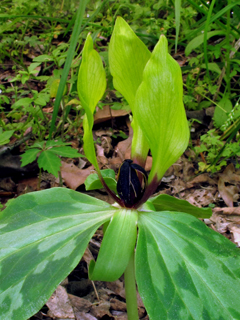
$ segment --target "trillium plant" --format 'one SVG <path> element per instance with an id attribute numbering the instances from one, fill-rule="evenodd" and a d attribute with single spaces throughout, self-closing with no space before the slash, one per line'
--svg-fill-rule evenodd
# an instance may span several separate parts
<path id="1" fill-rule="evenodd" d="M 239 249 L 227 239 L 207 227 L 199 218 L 209 218 L 212 211 L 208 208 L 197 208 L 184 201 L 165 195 L 152 196 L 165 172 L 180 156 L 187 147 L 189 139 L 189 130 L 182 100 L 183 90 L 181 71 L 177 62 L 169 54 L 166 36 L 161 36 L 152 53 L 148 49 L 121 17 L 116 22 L 109 46 L 109 62 L 115 88 L 124 96 L 131 108 L 133 118 L 132 125 L 134 133 L 132 142 L 131 159 L 125 160 L 120 168 L 117 180 L 111 170 L 99 170 L 92 136 L 93 114 L 97 104 L 104 94 L 106 86 L 105 72 L 100 56 L 93 48 L 92 38 L 89 34 L 84 46 L 78 78 L 78 92 L 85 114 L 83 123 L 84 131 L 84 151 L 87 158 L 94 166 L 97 174 L 90 175 L 86 182 L 87 190 L 104 186 L 116 203 L 112 205 L 81 193 L 64 188 L 56 188 L 27 194 L 12 200 L 1 214 L 0 225 L 0 309 L 1 319 L 25 320 L 39 310 L 49 298 L 58 285 L 78 264 L 91 238 L 99 227 L 104 225 L 104 236 L 96 262 L 92 260 L 89 266 L 89 276 L 90 280 L 115 281 L 124 273 L 128 320 L 138 320 L 138 314 L 136 292 L 137 288 L 151 320 L 170 319 L 174 320 L 207 319 L 240 319 L 240 258 Z M 144 168 L 149 149 L 152 155 L 152 168 L 148 177 Z"/>

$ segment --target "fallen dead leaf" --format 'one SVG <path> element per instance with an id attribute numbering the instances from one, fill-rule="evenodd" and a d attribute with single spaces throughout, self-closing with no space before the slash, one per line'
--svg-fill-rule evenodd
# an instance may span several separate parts
<path id="1" fill-rule="evenodd" d="M 110 304 L 112 309 L 115 310 L 122 311 L 126 311 L 126 303 L 114 298 L 113 298 L 111 299 L 110 300 Z"/>
<path id="2" fill-rule="evenodd" d="M 233 241 L 238 245 L 236 246 L 240 247 L 240 227 L 239 225 L 235 225 L 231 224 L 229 226 L 229 230 L 233 235 Z"/>
<path id="3" fill-rule="evenodd" d="M 66 185 L 67 186 L 71 189 L 76 190 L 80 185 L 84 184 L 85 181 L 89 174 L 93 172 L 94 167 L 92 166 L 89 167 L 85 169 L 80 169 L 72 163 L 67 163 L 62 161 L 61 164 L 62 164 L 61 168 L 61 172 L 62 178 L 63 178 Z"/>
<path id="4" fill-rule="evenodd" d="M 107 316 L 111 317 L 112 316 L 110 312 L 110 308 L 111 306 L 109 301 L 102 301 L 97 305 L 93 305 L 90 311 L 91 314 L 97 318 L 100 319 Z"/>
<path id="5" fill-rule="evenodd" d="M 70 294 L 68 294 L 69 299 L 74 310 L 74 312 L 79 311 L 85 313 L 89 312 L 92 306 L 92 304 L 89 300 Z"/>
<path id="6" fill-rule="evenodd" d="M 104 109 L 97 109 L 97 111 L 94 116 L 94 124 L 95 124 L 99 123 L 104 122 L 113 118 L 124 116 L 129 114 L 129 112 L 125 110 L 114 110 L 109 107 L 107 105 L 102 108 Z"/>
<path id="7" fill-rule="evenodd" d="M 240 175 L 236 173 L 235 174 L 235 169 L 233 163 L 230 164 L 226 167 L 224 171 L 221 175 L 221 179 L 222 178 L 224 182 L 229 182 L 227 183 L 235 184 L 236 182 L 240 182 Z"/>
<path id="8" fill-rule="evenodd" d="M 208 173 L 203 173 L 205 174 L 202 174 L 196 177 L 192 180 L 187 183 L 187 187 L 190 188 L 191 188 L 198 184 L 207 183 L 211 185 L 217 185 L 217 181 L 214 179 L 210 178 Z"/>
<path id="9" fill-rule="evenodd" d="M 74 311 L 65 288 L 60 285 L 59 285 L 55 291 L 46 304 L 49 308 L 48 312 L 48 316 L 54 318 L 71 319 L 75 319 Z"/>
<path id="10" fill-rule="evenodd" d="M 232 207 L 233 207 L 233 203 L 234 199 L 238 198 L 238 190 L 237 186 L 233 186 L 233 185 L 226 186 L 224 181 L 221 175 L 219 178 L 218 185 L 218 189 L 221 196 L 227 206 Z"/>
<path id="11" fill-rule="evenodd" d="M 97 318 L 88 313 L 78 312 L 76 312 L 76 320 L 97 320 Z"/>
<path id="12" fill-rule="evenodd" d="M 217 214 L 232 215 L 240 215 L 240 207 L 226 207 L 222 208 L 216 207 L 214 209 L 213 207 L 213 212 Z"/>

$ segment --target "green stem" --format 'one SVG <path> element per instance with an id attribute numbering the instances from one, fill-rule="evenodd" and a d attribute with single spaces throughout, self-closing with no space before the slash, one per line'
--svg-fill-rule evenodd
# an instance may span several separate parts
<path id="1" fill-rule="evenodd" d="M 135 265 L 134 261 L 135 253 L 134 250 L 130 259 L 127 267 L 124 273 L 125 287 L 126 302 L 127 306 L 127 310 L 128 320 L 139 320 L 138 313 L 137 294 L 135 276 Z"/>

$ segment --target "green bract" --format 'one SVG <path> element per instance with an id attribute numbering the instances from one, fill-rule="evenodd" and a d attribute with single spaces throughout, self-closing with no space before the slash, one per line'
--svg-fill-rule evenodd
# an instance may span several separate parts
<path id="1" fill-rule="evenodd" d="M 165 37 L 161 36 L 153 51 L 151 56 L 143 72 L 143 79 L 136 93 L 135 106 L 135 119 L 139 124 L 148 141 L 150 149 L 152 153 L 153 161 L 152 169 L 149 178 L 150 182 L 155 175 L 159 181 L 166 171 L 179 157 L 187 147 L 189 139 L 189 130 L 185 112 L 182 100 L 183 96 L 183 90 L 181 70 L 178 64 L 168 53 L 167 41 Z"/>
<path id="2" fill-rule="evenodd" d="M 113 83 L 115 88 L 123 95 L 130 105 L 133 115 L 135 114 L 135 98 L 137 90 L 142 81 L 144 68 L 151 56 L 150 52 L 144 44 L 135 34 L 126 22 L 122 18 L 118 17 L 114 28 L 109 47 L 109 58 L 110 70 L 113 77 Z M 149 148 L 147 141 L 138 123 L 133 120 L 132 127 L 133 125 L 134 134 L 132 144 L 132 158 L 139 162 L 142 166 L 144 164 L 146 159 Z"/>
<path id="3" fill-rule="evenodd" d="M 85 154 L 88 159 L 94 166 L 97 171 L 99 171 L 98 165 L 95 152 L 92 133 L 93 121 L 93 114 L 95 109 L 98 102 L 102 97 L 105 91 L 106 87 L 106 77 L 102 62 L 100 57 L 97 52 L 93 48 L 93 43 L 92 39 L 90 35 L 88 35 L 84 46 L 82 58 L 82 62 L 79 70 L 78 79 L 78 91 L 79 97 L 84 108 L 86 113 L 83 121 L 84 135 L 84 150 Z"/>
<path id="4" fill-rule="evenodd" d="M 115 173 L 110 170 L 103 171 L 102 176 L 97 163 L 92 134 L 93 114 L 98 101 L 103 96 L 106 84 L 104 69 L 99 55 L 93 48 L 92 38 L 88 36 L 84 46 L 82 63 L 79 71 L 78 82 L 79 97 L 86 113 L 84 119 L 84 150 L 87 157 L 94 165 L 98 173 L 89 177 L 86 184 L 88 189 L 100 188 L 102 183 L 118 203 L 113 205 L 65 188 L 54 188 L 38 192 L 29 193 L 9 202 L 7 207 L 0 215 L 0 309 L 1 319 L 18 320 L 26 320 L 39 310 L 51 295 L 57 286 L 77 265 L 95 231 L 102 225 L 106 226 L 101 247 L 96 262 L 92 261 L 89 267 L 89 277 L 93 280 L 114 281 L 124 273 L 128 320 L 138 320 L 136 289 L 136 282 L 150 320 L 199 320 L 240 319 L 239 293 L 240 289 L 240 256 L 239 249 L 227 239 L 209 228 L 196 218 L 209 218 L 212 211 L 208 208 L 196 208 L 183 200 L 176 199 L 167 195 L 161 195 L 148 199 L 151 194 L 151 186 L 156 187 L 164 172 L 181 154 L 187 146 L 189 133 L 182 101 L 182 82 L 180 68 L 168 53 L 166 38 L 162 36 L 151 54 L 122 18 L 118 18 L 114 30 L 110 45 L 110 67 L 116 88 L 124 95 L 132 109 L 134 121 L 134 135 L 132 153 L 135 166 L 131 160 L 127 160 L 132 169 L 139 171 L 139 164 L 143 166 L 150 147 L 153 158 L 153 165 L 146 191 L 140 201 L 132 206 L 131 197 L 127 200 L 131 207 L 127 209 L 123 201 L 111 191 L 116 189 Z M 130 186 L 127 196 L 135 191 L 137 197 L 138 175 L 134 175 L 134 182 L 131 174 L 132 170 L 121 170 L 122 187 L 127 182 Z M 70 151 L 63 146 L 59 149 L 55 145 L 55 154 L 66 154 Z M 36 157 L 36 152 L 29 151 L 30 158 Z M 128 172 L 125 182 L 123 172 Z M 41 144 L 33 148 L 42 148 Z"/>

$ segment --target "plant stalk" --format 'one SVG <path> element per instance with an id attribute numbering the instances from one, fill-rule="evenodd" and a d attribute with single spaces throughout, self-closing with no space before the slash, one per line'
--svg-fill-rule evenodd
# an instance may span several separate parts
<path id="1" fill-rule="evenodd" d="M 124 273 L 125 287 L 125 291 L 127 310 L 128 320 L 139 320 L 138 313 L 137 294 L 135 276 L 135 266 L 134 262 L 135 252 L 133 251 L 127 267 Z"/>

